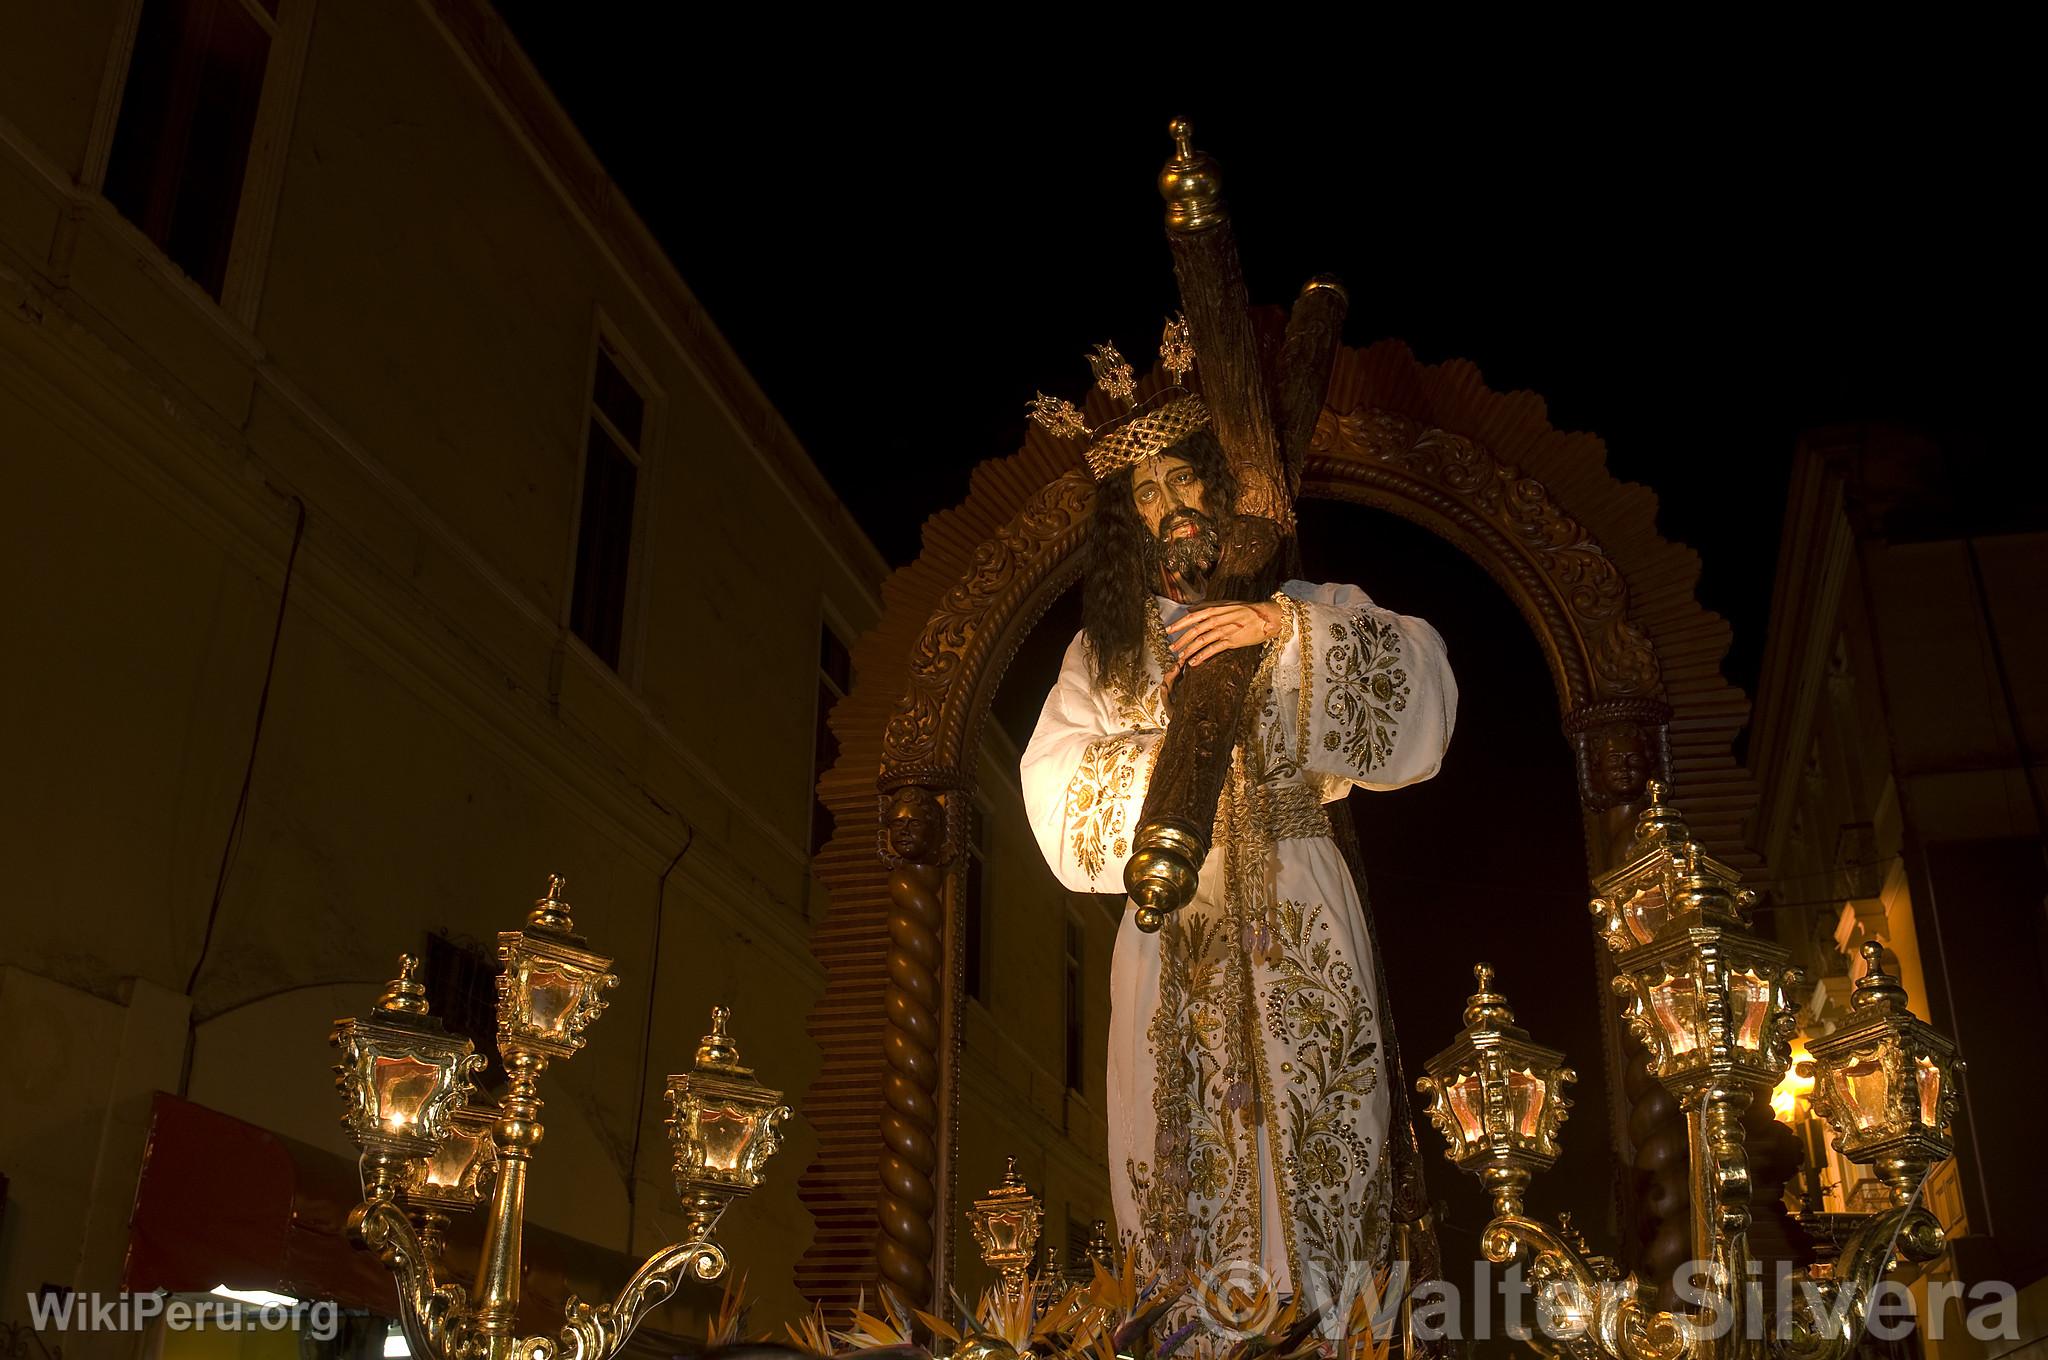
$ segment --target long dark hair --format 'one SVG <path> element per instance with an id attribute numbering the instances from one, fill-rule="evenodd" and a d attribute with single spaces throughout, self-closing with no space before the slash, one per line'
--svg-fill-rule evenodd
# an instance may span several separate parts
<path id="1" fill-rule="evenodd" d="M 1150 597 L 1162 589 L 1163 580 L 1154 538 L 1137 512 L 1132 493 L 1133 468 L 1124 469 L 1099 484 L 1090 528 L 1083 594 L 1083 623 L 1093 678 L 1099 687 L 1135 690 L 1144 672 L 1145 629 Z M 1211 430 L 1201 428 L 1162 452 L 1186 460 L 1203 483 L 1206 513 L 1219 524 L 1233 512 L 1237 488 L 1233 471 L 1222 447 Z"/>

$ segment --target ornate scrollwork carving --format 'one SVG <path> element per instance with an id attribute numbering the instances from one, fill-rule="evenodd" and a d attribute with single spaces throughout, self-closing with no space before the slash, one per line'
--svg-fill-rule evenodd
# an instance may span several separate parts
<path id="1" fill-rule="evenodd" d="M 467 1293 L 460 1284 L 439 1282 L 431 1255 L 420 1241 L 406 1215 L 389 1199 L 368 1201 L 352 1211 L 347 1230 L 350 1236 L 377 1256 L 380 1262 L 394 1273 L 399 1291 L 407 1306 L 400 1309 L 400 1321 L 413 1355 L 427 1357 L 449 1355 L 460 1349 L 451 1333 L 450 1321 L 469 1316 Z"/>
<path id="2" fill-rule="evenodd" d="M 977 548 L 968 571 L 938 600 L 911 653 L 906 691 L 884 730 L 883 761 L 885 780 L 915 767 L 958 770 L 962 764 L 961 743 L 973 684 L 955 687 L 957 678 L 977 676 L 994 638 L 1008 621 L 1009 609 L 995 607 L 1000 599 L 1027 591 L 1073 549 L 1092 509 L 1095 489 L 1085 474 L 1077 470 L 1055 479 L 1036 494 L 1009 523 Z"/>
<path id="3" fill-rule="evenodd" d="M 607 1360 L 621 1350 L 646 1314 L 669 1299 L 689 1275 L 708 1281 L 722 1277 L 727 1265 L 723 1251 L 714 1242 L 689 1241 L 675 1244 L 645 1261 L 609 1303 L 590 1304 L 571 1294 L 565 1302 L 563 1327 L 558 1341 L 542 1337 L 523 1338 L 514 1344 L 513 1353 L 517 1360 Z"/>
<path id="4" fill-rule="evenodd" d="M 1359 408 L 1345 413 L 1323 412 L 1312 446 L 1313 451 L 1376 464 L 1447 496 L 1455 515 L 1469 516 L 1515 546 L 1532 570 L 1521 584 L 1541 593 L 1530 605 L 1561 627 L 1551 631 L 1577 636 L 1586 685 L 1570 697 L 1575 704 L 1603 698 L 1653 695 L 1661 683 L 1661 669 L 1650 638 L 1627 618 L 1629 590 L 1619 567 L 1584 526 L 1561 509 L 1543 482 L 1526 476 L 1471 439 L 1375 408 Z"/>
<path id="5" fill-rule="evenodd" d="M 1614 1357 L 1620 1360 L 1680 1360 L 1692 1341 L 1692 1331 L 1683 1315 L 1653 1311 L 1652 1291 L 1645 1289 L 1634 1274 L 1618 1280 L 1590 1263 L 1576 1245 L 1545 1223 L 1516 1214 L 1494 1218 L 1481 1237 L 1481 1251 L 1491 1261 L 1503 1265 L 1525 1251 L 1530 1259 L 1529 1280 L 1534 1288 L 1560 1290 L 1561 1304 L 1556 1315 L 1570 1320 L 1579 1343 L 1566 1345 L 1574 1356 Z"/>

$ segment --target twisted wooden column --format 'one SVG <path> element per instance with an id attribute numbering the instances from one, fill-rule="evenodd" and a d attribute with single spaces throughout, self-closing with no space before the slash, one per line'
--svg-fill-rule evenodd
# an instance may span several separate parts
<path id="1" fill-rule="evenodd" d="M 940 978 L 945 918 L 944 891 L 951 846 L 941 794 L 924 786 L 908 784 L 895 789 L 882 832 L 882 853 L 890 865 L 884 1051 L 888 1067 L 884 1075 L 877 1258 L 884 1285 L 910 1306 L 928 1307 L 932 1296 L 933 1216 L 937 1201 L 937 1094 L 940 1081 Z"/>

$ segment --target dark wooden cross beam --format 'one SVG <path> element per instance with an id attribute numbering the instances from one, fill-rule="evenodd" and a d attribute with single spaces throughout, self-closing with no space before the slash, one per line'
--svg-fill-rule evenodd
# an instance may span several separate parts
<path id="1" fill-rule="evenodd" d="M 1191 148 L 1189 124 L 1176 120 L 1171 129 L 1177 150 L 1160 174 L 1167 235 L 1213 428 L 1235 472 L 1240 492 L 1220 526 L 1220 553 L 1205 596 L 1210 601 L 1262 601 L 1278 587 L 1282 545 L 1295 533 L 1294 501 L 1307 448 L 1325 397 L 1348 300 L 1340 284 L 1326 276 L 1311 280 L 1294 303 L 1277 360 L 1269 369 L 1255 328 L 1216 164 Z M 1160 748 L 1125 877 L 1141 930 L 1155 931 L 1194 894 L 1260 649 L 1238 647 L 1185 672 L 1173 687 L 1173 719 Z"/>

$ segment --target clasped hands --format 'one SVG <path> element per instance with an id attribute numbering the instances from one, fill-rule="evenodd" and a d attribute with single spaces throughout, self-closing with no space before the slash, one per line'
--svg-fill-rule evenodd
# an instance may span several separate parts
<path id="1" fill-rule="evenodd" d="M 1196 606 L 1164 630 L 1177 661 L 1172 671 L 1162 679 L 1169 685 L 1184 670 L 1231 649 L 1260 645 L 1279 637 L 1285 625 L 1280 604 L 1272 601 L 1252 602 L 1225 602 Z"/>

